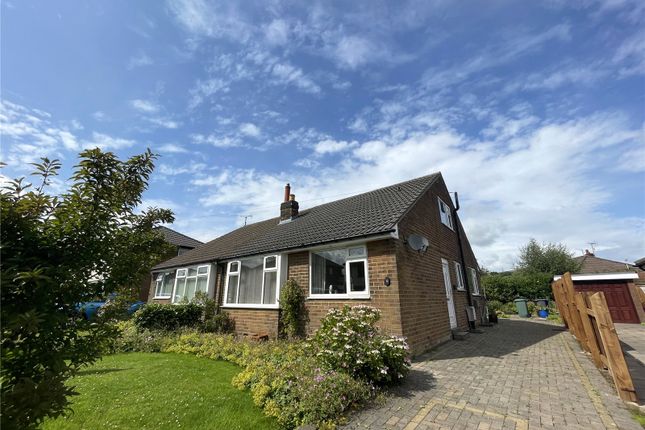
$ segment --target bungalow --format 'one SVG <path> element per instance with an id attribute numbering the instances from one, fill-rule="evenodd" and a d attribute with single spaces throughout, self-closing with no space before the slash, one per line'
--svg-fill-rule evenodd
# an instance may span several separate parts
<path id="1" fill-rule="evenodd" d="M 455 207 L 440 172 L 303 210 L 301 210 L 287 183 L 279 217 L 247 225 L 155 266 L 152 270 L 151 302 L 174 303 L 194 297 L 196 291 L 204 291 L 221 305 L 235 321 L 237 333 L 268 333 L 272 338 L 278 335 L 280 286 L 288 279 L 294 279 L 306 294 L 306 305 L 309 315 L 308 332 L 314 332 L 329 309 L 347 304 L 374 306 L 382 311 L 381 328 L 389 333 L 406 337 L 415 354 L 451 338 L 453 331 L 472 329 L 485 310 L 485 298 L 481 291 L 478 264 L 458 217 L 458 199 Z"/>

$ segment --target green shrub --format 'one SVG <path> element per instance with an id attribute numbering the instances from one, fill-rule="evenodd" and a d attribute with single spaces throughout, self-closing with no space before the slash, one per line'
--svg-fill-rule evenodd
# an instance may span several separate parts
<path id="1" fill-rule="evenodd" d="M 233 333 L 235 329 L 235 321 L 230 317 L 228 313 L 224 312 L 221 312 L 209 318 L 204 320 L 202 328 L 204 332 L 211 333 L 226 334 Z"/>
<path id="2" fill-rule="evenodd" d="M 409 348 L 404 339 L 380 334 L 375 324 L 380 319 L 380 311 L 374 308 L 363 306 L 350 307 L 346 305 L 341 309 L 331 309 L 321 322 L 321 326 L 316 333 L 313 340 L 316 350 L 316 355 L 329 370 L 345 372 L 357 378 L 379 385 L 383 385 L 398 381 L 406 375 L 410 366 L 408 355 Z"/>
<path id="3" fill-rule="evenodd" d="M 177 337 L 163 349 L 167 352 L 187 353 L 218 360 L 227 360 L 240 366 L 244 369 L 231 381 L 236 388 L 250 390 L 255 404 L 262 408 L 267 415 L 275 417 L 283 427 L 290 428 L 311 424 L 318 427 L 331 426 L 349 409 L 364 402 L 374 394 L 374 389 L 366 382 L 352 378 L 348 373 L 334 371 L 326 371 L 322 369 L 315 355 L 311 353 L 311 347 L 304 342 L 271 341 L 260 343 L 235 339 L 234 337 L 194 332 L 185 332 Z"/>
<path id="4" fill-rule="evenodd" d="M 120 321 L 115 324 L 119 334 L 112 347 L 112 352 L 160 352 L 164 349 L 164 345 L 170 342 L 170 337 L 166 332 L 149 330 L 139 330 L 132 319 L 128 320 Z"/>
<path id="5" fill-rule="evenodd" d="M 139 330 L 174 330 L 186 327 L 198 327 L 201 323 L 204 306 L 194 303 L 184 303 L 180 304 L 149 304 L 143 307 L 134 314 L 134 322 Z"/>
<path id="6" fill-rule="evenodd" d="M 488 300 L 487 303 L 486 302 L 489 313 L 496 313 L 502 309 L 503 305 L 500 301 L 496 300 Z"/>
<path id="7" fill-rule="evenodd" d="M 536 304 L 534 302 L 530 301 L 528 302 L 527 303 L 527 310 L 530 316 L 531 315 L 537 315 L 537 312 L 538 308 Z"/>
<path id="8" fill-rule="evenodd" d="M 511 315 L 512 314 L 517 314 L 517 310 L 516 306 L 514 302 L 510 302 L 503 304 L 500 309 L 502 313 Z"/>
<path id="9" fill-rule="evenodd" d="M 305 334 L 305 327 L 307 320 L 307 311 L 305 305 L 305 294 L 296 281 L 289 278 L 281 288 L 279 304 L 281 309 L 280 320 L 280 331 L 283 336 L 292 339 L 298 337 L 303 337 Z"/>

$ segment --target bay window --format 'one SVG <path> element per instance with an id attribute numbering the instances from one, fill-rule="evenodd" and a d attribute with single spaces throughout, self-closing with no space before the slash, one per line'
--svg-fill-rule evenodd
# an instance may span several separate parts
<path id="1" fill-rule="evenodd" d="M 176 270 L 174 292 L 172 302 L 177 303 L 187 300 L 190 301 L 195 297 L 196 292 L 202 292 L 207 293 L 210 270 L 210 265 L 202 265 L 178 269 Z"/>
<path id="2" fill-rule="evenodd" d="M 265 256 L 252 257 L 229 262 L 226 279 L 226 296 L 225 304 L 230 305 L 267 305 L 273 307 L 277 306 L 278 279 L 279 259 L 277 255 Z"/>
<path id="3" fill-rule="evenodd" d="M 172 294 L 173 289 L 175 280 L 175 271 L 169 272 L 162 272 L 157 274 L 155 280 L 155 289 L 154 298 L 170 298 Z"/>
<path id="4" fill-rule="evenodd" d="M 365 246 L 357 246 L 348 248 L 313 251 L 310 254 L 310 296 L 314 298 L 318 297 L 337 298 L 369 298 L 369 289 L 367 259 L 367 254 Z"/>

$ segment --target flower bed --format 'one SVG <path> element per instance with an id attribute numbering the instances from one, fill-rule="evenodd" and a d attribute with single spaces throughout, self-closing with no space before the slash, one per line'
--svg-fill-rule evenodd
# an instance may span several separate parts
<path id="1" fill-rule="evenodd" d="M 375 326 L 381 314 L 378 310 L 364 306 L 354 307 L 345 307 L 339 310 L 333 310 L 323 319 L 320 330 L 308 341 L 290 341 L 280 340 L 261 343 L 236 339 L 231 335 L 220 335 L 192 330 L 177 334 L 167 333 L 162 336 L 149 331 L 139 332 L 124 325 L 122 331 L 126 340 L 117 349 L 159 351 L 191 354 L 216 360 L 225 360 L 239 365 L 243 370 L 233 378 L 232 384 L 237 388 L 250 390 L 254 401 L 269 416 L 275 417 L 283 428 L 292 428 L 307 424 L 313 424 L 319 427 L 333 427 L 350 408 L 360 406 L 374 396 L 380 387 L 396 382 L 403 378 L 409 369 L 408 348 L 404 339 L 382 335 Z"/>

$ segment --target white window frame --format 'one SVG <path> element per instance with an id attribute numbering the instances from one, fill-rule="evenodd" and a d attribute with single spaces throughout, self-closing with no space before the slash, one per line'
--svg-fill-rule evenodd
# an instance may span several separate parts
<path id="1" fill-rule="evenodd" d="M 442 223 L 449 228 L 454 231 L 454 224 L 451 207 L 442 200 L 442 199 L 437 196 L 439 209 L 440 219 Z"/>
<path id="2" fill-rule="evenodd" d="M 241 274 L 242 260 L 233 260 L 228 262 L 226 268 L 225 287 L 222 307 L 227 308 L 251 308 L 274 309 L 279 309 L 279 299 L 281 280 L 281 255 L 277 254 L 272 254 L 263 257 L 263 269 L 261 293 L 262 300 L 264 300 L 265 278 L 265 273 L 276 272 L 276 295 L 274 304 L 251 304 L 238 303 L 239 297 L 239 290 L 241 279 Z M 238 281 L 235 300 L 235 303 L 227 303 L 228 292 L 231 275 L 238 275 Z M 267 259 L 275 256 L 276 262 L 276 267 L 267 269 L 266 265 Z M 238 263 L 238 270 L 235 272 L 230 272 L 231 264 Z"/>
<path id="3" fill-rule="evenodd" d="M 172 288 L 171 291 L 168 295 L 164 295 L 160 294 L 160 292 L 163 287 L 164 278 L 166 277 L 169 272 L 159 272 L 156 277 L 155 280 L 155 291 L 153 299 L 165 299 L 172 298 Z M 174 282 L 173 284 L 173 290 L 174 288 Z"/>
<path id="4" fill-rule="evenodd" d="M 370 299 L 370 294 L 369 271 L 367 248 L 365 245 L 350 245 L 341 247 L 312 249 L 309 253 L 309 295 L 308 299 Z M 312 256 L 315 251 L 337 250 L 339 249 L 347 249 L 347 259 L 345 262 L 345 278 L 347 290 L 347 293 L 343 294 L 331 294 L 327 293 L 323 294 L 313 294 L 312 291 L 313 280 L 312 263 Z M 363 262 L 365 271 L 365 281 L 366 287 L 365 291 L 357 292 L 351 292 L 351 284 L 349 264 L 354 262 Z M 349 249 L 362 248 L 364 252 L 360 255 L 352 256 L 349 255 Z"/>
<path id="5" fill-rule="evenodd" d="M 199 273 L 200 269 L 205 267 L 207 270 L 205 276 L 206 276 L 206 295 L 209 291 L 211 272 L 211 264 L 201 264 L 199 265 L 194 265 L 180 268 L 176 270 L 174 286 L 170 297 L 173 304 L 178 304 L 182 301 L 175 301 L 175 298 L 178 281 L 180 278 L 185 279 L 187 284 L 189 278 L 195 278 L 196 283 L 195 288 L 197 284 L 197 277 L 202 277 L 205 275 Z M 195 268 L 195 275 L 188 276 L 188 269 Z M 180 272 L 183 272 L 183 275 L 180 275 Z"/>
<path id="6" fill-rule="evenodd" d="M 468 269 L 470 272 L 473 285 L 473 290 L 472 294 L 475 295 L 480 295 L 480 291 L 478 282 L 477 277 L 477 273 L 475 269 L 470 267 Z"/>
<path id="7" fill-rule="evenodd" d="M 462 291 L 466 291 L 461 264 L 459 262 L 453 261 L 454 265 L 456 274 L 457 284 L 457 290 Z"/>

